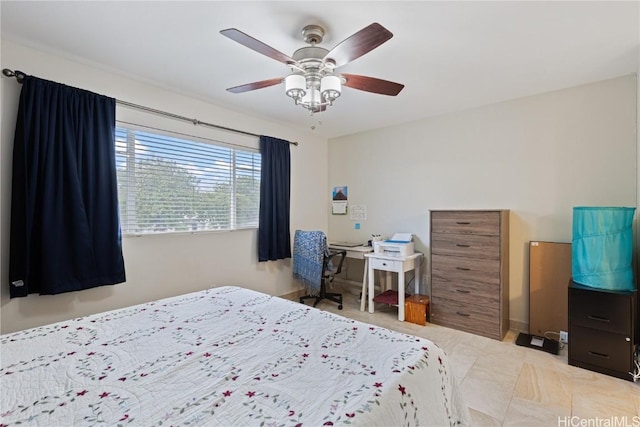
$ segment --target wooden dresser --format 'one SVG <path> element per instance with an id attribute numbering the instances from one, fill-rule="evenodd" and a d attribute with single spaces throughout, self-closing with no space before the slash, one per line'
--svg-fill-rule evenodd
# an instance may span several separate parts
<path id="1" fill-rule="evenodd" d="M 431 276 L 431 322 L 436 324 L 461 330 L 495 339 L 502 340 L 509 328 L 509 210 L 432 210 L 430 217 Z"/>

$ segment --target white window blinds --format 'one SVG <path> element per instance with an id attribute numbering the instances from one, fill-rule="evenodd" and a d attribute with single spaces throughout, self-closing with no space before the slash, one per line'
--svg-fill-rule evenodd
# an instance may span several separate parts
<path id="1" fill-rule="evenodd" d="M 238 148 L 191 140 L 120 127 L 116 129 L 116 163 L 117 167 L 121 225 L 124 234 L 140 234 L 178 232 L 192 232 L 214 230 L 230 230 L 258 226 L 260 183 L 260 155 L 258 151 L 250 148 Z"/>

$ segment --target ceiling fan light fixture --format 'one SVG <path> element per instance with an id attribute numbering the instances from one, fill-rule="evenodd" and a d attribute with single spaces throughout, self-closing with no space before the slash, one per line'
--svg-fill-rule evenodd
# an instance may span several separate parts
<path id="1" fill-rule="evenodd" d="M 314 110 L 321 105 L 321 99 L 319 90 L 315 88 L 309 88 L 305 96 L 301 99 L 300 104 L 304 107 L 310 110 Z"/>
<path id="2" fill-rule="evenodd" d="M 327 75 L 321 78 L 321 87 L 320 91 L 323 99 L 331 104 L 331 103 L 341 95 L 341 81 L 340 77 L 333 75 Z"/>
<path id="3" fill-rule="evenodd" d="M 294 104 L 302 107 L 312 114 L 325 111 L 341 94 L 343 86 L 367 92 L 395 96 L 403 89 L 404 85 L 372 77 L 350 74 L 335 74 L 335 69 L 355 60 L 389 40 L 394 35 L 379 23 L 372 23 L 341 42 L 329 50 L 319 46 L 325 34 L 324 29 L 318 25 L 309 25 L 303 28 L 303 37 L 308 46 L 297 49 L 291 57 L 256 39 L 234 28 L 220 30 L 221 34 L 257 52 L 287 65 L 292 73 L 284 78 L 275 78 L 254 82 L 226 89 L 233 93 L 241 93 L 285 83 L 285 94 L 294 100 Z"/>
<path id="4" fill-rule="evenodd" d="M 294 100 L 295 104 L 299 105 L 308 110 L 312 113 L 322 111 L 326 105 L 330 105 L 333 100 L 340 96 L 341 84 L 340 78 L 336 76 L 324 76 L 319 80 L 317 74 L 311 73 L 306 73 L 305 75 L 299 74 L 291 74 L 285 78 L 285 93 Z M 325 80 L 328 77 L 332 78 Z"/>
<path id="5" fill-rule="evenodd" d="M 286 95 L 292 98 L 297 102 L 303 98 L 307 94 L 307 90 L 306 79 L 303 75 L 297 74 L 291 74 L 285 78 L 285 91 Z"/>

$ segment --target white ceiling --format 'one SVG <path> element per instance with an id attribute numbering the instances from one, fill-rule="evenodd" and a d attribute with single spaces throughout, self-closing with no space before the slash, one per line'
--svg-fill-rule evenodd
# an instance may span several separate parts
<path id="1" fill-rule="evenodd" d="M 535 2 L 381 1 L 216 1 L 70 2 L 1 1 L 1 38 L 35 47 L 146 81 L 235 110 L 307 130 L 315 124 L 315 131 L 326 137 L 334 137 L 633 73 L 638 71 L 640 13 L 637 1 Z M 228 93 L 225 88 L 287 75 L 288 67 L 220 35 L 219 30 L 234 27 L 289 55 L 304 45 L 300 31 L 307 24 L 322 24 L 327 32 L 322 45 L 328 49 L 375 21 L 394 33 L 394 38 L 337 71 L 370 76 L 405 84 L 404 90 L 396 97 L 372 94 L 348 88 L 329 110 L 313 117 L 286 96 L 282 84 L 242 94 Z M 22 70 L 19 63 L 2 65 L 36 75 L 41 70 Z M 215 122 L 214 118 L 198 118 Z"/>

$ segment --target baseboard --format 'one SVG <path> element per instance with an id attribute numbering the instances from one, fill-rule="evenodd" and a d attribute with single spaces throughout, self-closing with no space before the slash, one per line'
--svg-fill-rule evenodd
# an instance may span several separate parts
<path id="1" fill-rule="evenodd" d="M 340 281 L 336 278 L 333 284 L 328 285 L 327 291 L 348 292 L 353 295 L 358 296 L 360 292 L 361 288 L 361 284 L 358 285 L 357 282 L 346 281 L 340 280 Z M 279 296 L 281 298 L 298 302 L 299 298 L 308 294 L 308 292 L 304 289 L 300 289 L 300 290 L 287 293 Z M 346 285 L 346 287 L 342 287 L 342 285 Z M 336 290 L 336 284 L 338 287 Z M 354 286 L 354 284 L 359 286 Z"/>
<path id="2" fill-rule="evenodd" d="M 529 329 L 529 324 L 525 322 L 518 321 L 511 319 L 510 320 L 510 330 L 514 330 L 519 332 L 528 333 Z"/>
<path id="3" fill-rule="evenodd" d="M 334 279 L 334 283 L 336 284 L 347 285 L 356 288 L 361 289 L 362 287 L 362 282 L 360 282 L 343 278 L 339 277 L 335 277 Z"/>
<path id="4" fill-rule="evenodd" d="M 300 289 L 300 290 L 287 293 L 279 296 L 281 298 L 294 301 L 298 301 L 300 297 L 306 295 L 306 293 L 304 289 Z"/>

